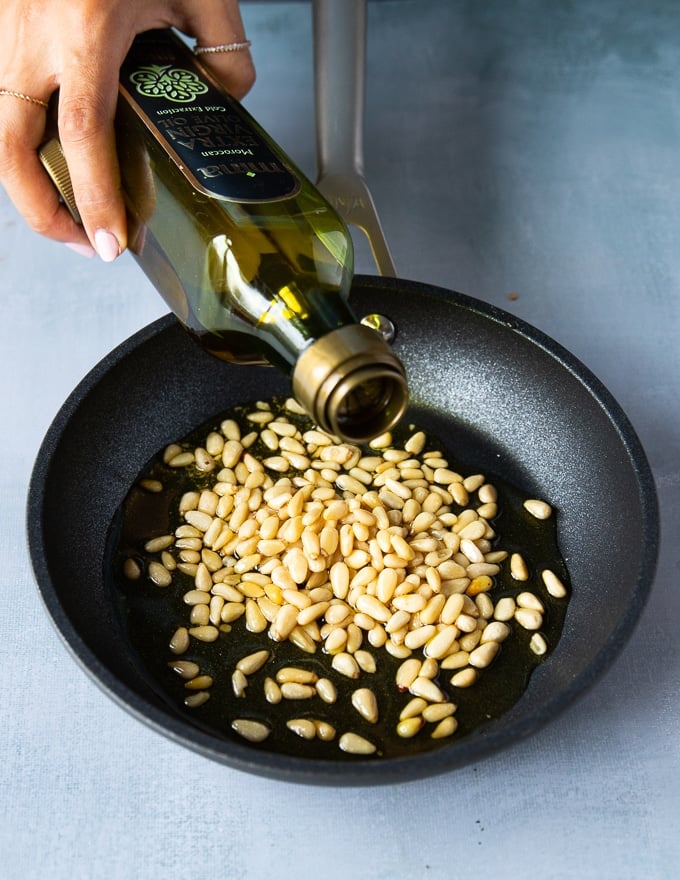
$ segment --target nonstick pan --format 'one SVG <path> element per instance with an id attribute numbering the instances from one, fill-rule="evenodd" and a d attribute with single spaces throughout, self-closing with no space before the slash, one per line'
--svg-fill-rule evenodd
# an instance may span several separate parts
<path id="1" fill-rule="evenodd" d="M 351 299 L 356 312 L 387 314 L 399 329 L 394 348 L 408 370 L 412 402 L 409 418 L 443 438 L 461 461 L 505 478 L 530 495 L 548 499 L 557 511 L 558 540 L 570 573 L 572 592 L 562 636 L 550 658 L 537 668 L 524 695 L 507 713 L 435 752 L 393 760 L 367 759 L 352 764 L 269 753 L 199 728 L 168 704 L 145 677 L 105 580 L 107 535 L 116 510 L 147 461 L 160 449 L 233 404 L 289 393 L 286 379 L 273 369 L 229 366 L 203 353 L 170 316 L 155 322 L 113 351 L 76 388 L 51 425 L 35 464 L 28 501 L 28 534 L 35 573 L 46 608 L 75 657 L 115 701 L 168 737 L 229 766 L 285 780 L 334 784 L 362 784 L 400 781 L 457 767 L 516 743 L 555 716 L 597 680 L 618 654 L 638 619 L 652 583 L 658 543 L 656 495 L 648 463 L 634 431 L 617 403 L 588 369 L 546 336 L 505 312 L 462 295 L 413 282 L 357 276 Z"/>
<path id="2" fill-rule="evenodd" d="M 234 736 L 216 734 L 173 706 L 146 676 L 108 582 L 107 538 L 117 510 L 145 465 L 159 450 L 236 404 L 289 394 L 288 380 L 274 368 L 230 366 L 202 352 L 170 315 L 152 324 L 118 347 L 89 373 L 61 408 L 48 432 L 35 463 L 28 496 L 28 537 L 35 574 L 45 606 L 72 655 L 106 692 L 133 715 L 176 742 L 231 767 L 286 781 L 332 785 L 391 783 L 439 773 L 474 762 L 533 733 L 582 695 L 609 667 L 633 631 L 652 585 L 658 549 L 657 499 L 649 465 L 634 430 L 616 401 L 584 365 L 539 331 L 502 310 L 452 291 L 390 277 L 356 276 L 350 301 L 357 315 L 383 314 L 398 328 L 394 348 L 407 369 L 411 398 L 409 419 L 446 441 L 447 449 L 472 472 L 484 471 L 510 482 L 527 495 L 549 500 L 556 510 L 558 542 L 569 571 L 571 594 L 562 635 L 548 659 L 536 669 L 523 696 L 507 712 L 436 750 L 392 759 L 368 758 L 349 762 L 284 755 L 253 747 Z M 350 222 L 367 232 L 381 274 L 394 275 L 394 266 L 362 174 L 361 121 L 365 4 L 342 0 L 314 0 L 320 188 Z"/>

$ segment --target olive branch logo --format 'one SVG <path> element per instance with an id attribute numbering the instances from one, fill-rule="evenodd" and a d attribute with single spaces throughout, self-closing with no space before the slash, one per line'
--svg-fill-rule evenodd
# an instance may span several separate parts
<path id="1" fill-rule="evenodd" d="M 197 96 L 207 92 L 208 88 L 199 78 L 197 74 L 189 70 L 173 67 L 169 65 L 150 65 L 139 68 L 131 75 L 130 79 L 135 85 L 137 92 L 144 96 L 154 98 L 162 98 L 177 103 L 191 103 Z"/>

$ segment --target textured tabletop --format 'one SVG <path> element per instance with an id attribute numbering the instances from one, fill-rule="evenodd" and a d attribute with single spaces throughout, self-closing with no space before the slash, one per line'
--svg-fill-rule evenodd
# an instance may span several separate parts
<path id="1" fill-rule="evenodd" d="M 644 445 L 657 483 L 662 525 L 659 567 L 650 600 L 628 646 L 591 692 L 535 736 L 474 766 L 420 782 L 374 789 L 334 789 L 289 785 L 235 772 L 179 747 L 137 721 L 110 700 L 71 659 L 42 607 L 32 573 L 25 537 L 25 501 L 32 465 L 45 432 L 66 396 L 95 363 L 129 335 L 167 311 L 129 255 L 110 265 L 84 259 L 29 232 L 4 194 L 0 194 L 1 385 L 0 656 L 3 707 L 0 728 L 0 876 L 6 880 L 115 880 L 206 877 L 442 880 L 471 875 L 550 880 L 671 880 L 680 862 L 680 590 L 680 405 L 680 7 L 675 0 L 576 0 L 572 3 L 385 0 L 370 3 L 365 135 L 366 170 L 400 276 L 458 290 L 511 311 L 560 342 L 593 371 L 622 405 Z M 315 172 L 310 4 L 255 1 L 242 5 L 259 77 L 245 104 L 311 177 Z M 359 248 L 358 270 L 372 272 L 367 253 Z"/>

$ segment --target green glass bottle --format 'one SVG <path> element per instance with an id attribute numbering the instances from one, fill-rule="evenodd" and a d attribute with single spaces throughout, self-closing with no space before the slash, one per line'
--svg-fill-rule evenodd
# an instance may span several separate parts
<path id="1" fill-rule="evenodd" d="M 391 428 L 404 413 L 408 396 L 404 368 L 382 336 L 357 321 L 347 303 L 353 272 L 352 238 L 342 220 L 316 189 L 246 111 L 217 84 L 181 39 L 170 31 L 150 31 L 137 37 L 122 67 L 116 129 L 118 155 L 129 220 L 129 250 L 181 322 L 206 350 L 225 360 L 244 364 L 271 363 L 291 375 L 293 394 L 319 425 L 344 439 L 361 443 Z M 52 142 L 41 153 L 56 182 L 59 177 L 59 145 Z"/>

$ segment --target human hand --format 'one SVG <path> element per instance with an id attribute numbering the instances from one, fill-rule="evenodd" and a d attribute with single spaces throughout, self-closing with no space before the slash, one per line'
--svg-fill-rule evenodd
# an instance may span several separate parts
<path id="1" fill-rule="evenodd" d="M 38 233 L 61 242 L 86 255 L 97 253 L 107 262 L 116 258 L 127 246 L 126 215 L 121 191 L 113 128 L 120 66 L 137 34 L 151 29 L 173 27 L 198 40 L 198 45 L 209 46 L 246 41 L 237 0 L 74 0 L 2 0 L 0 11 L 0 181 L 29 226 Z M 37 150 L 46 137 L 47 101 L 59 88 L 58 129 L 83 226 L 76 224 L 60 201 L 55 189 L 40 162 Z M 250 90 L 256 75 L 248 48 L 241 51 L 203 54 L 202 60 L 230 93 L 239 100 Z"/>

